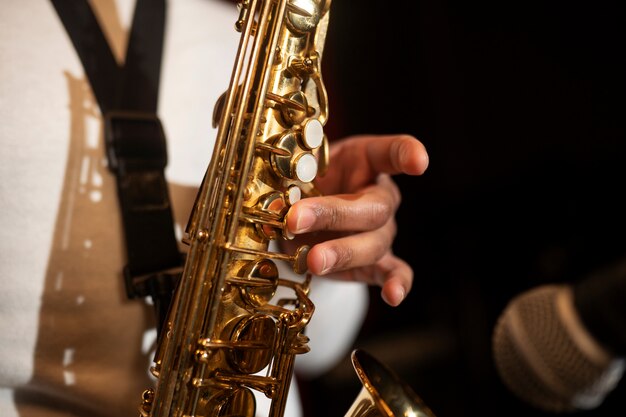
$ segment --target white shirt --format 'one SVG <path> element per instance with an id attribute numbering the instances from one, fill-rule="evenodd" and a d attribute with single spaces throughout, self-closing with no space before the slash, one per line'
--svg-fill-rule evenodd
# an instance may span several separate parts
<path id="1" fill-rule="evenodd" d="M 4 0 L 0 30 L 0 308 L 0 415 L 5 417 L 88 415 L 135 416 L 141 392 L 153 383 L 148 374 L 155 335 L 152 307 L 136 300 L 126 300 L 120 272 L 125 260 L 115 180 L 107 168 L 102 137 L 102 118 L 80 63 L 67 34 L 49 0 Z M 181 0 L 169 2 L 158 112 L 168 139 L 169 164 L 166 170 L 177 228 L 183 230 L 198 185 L 211 156 L 215 133 L 210 124 L 213 104 L 228 84 L 239 35 L 233 28 L 238 13 L 232 3 L 206 0 Z M 323 372 L 346 354 L 361 324 L 368 301 L 364 285 L 316 279 L 311 293 L 317 310 L 306 332 L 311 338 L 311 352 L 296 359 L 297 369 L 312 374 Z M 123 58 L 134 6 L 134 0 L 92 0 L 92 4 L 117 59 Z M 299 416 L 297 387 L 293 383 L 286 416 Z"/>

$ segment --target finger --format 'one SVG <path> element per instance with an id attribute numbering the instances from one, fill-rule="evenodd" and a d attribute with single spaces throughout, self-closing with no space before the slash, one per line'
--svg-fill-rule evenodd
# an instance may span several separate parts
<path id="1" fill-rule="evenodd" d="M 378 267 L 384 271 L 385 276 L 381 291 L 381 296 L 384 301 L 391 306 L 398 306 L 406 297 L 411 290 L 413 279 L 413 271 L 408 263 L 389 252 L 387 255 L 378 262 Z"/>
<path id="2" fill-rule="evenodd" d="M 371 170 L 376 173 L 384 172 L 392 175 L 402 173 L 413 175 L 420 175 L 427 169 L 429 161 L 426 149 L 420 141 L 411 135 L 399 134 L 401 135 L 381 135 L 353 136 L 337 143 L 331 153 L 331 157 L 341 158 L 343 152 L 349 153 L 345 158 L 354 160 L 358 158 L 365 158 Z"/>
<path id="3" fill-rule="evenodd" d="M 308 254 L 307 261 L 309 269 L 312 273 L 319 275 L 326 275 L 335 272 L 372 265 L 382 258 L 389 251 L 396 232 L 395 220 L 391 219 L 385 226 L 374 231 L 364 232 L 326 241 L 313 246 Z"/>
<path id="4" fill-rule="evenodd" d="M 402 173 L 412 175 L 421 175 L 426 169 L 428 165 L 428 155 L 423 144 L 414 137 L 407 135 L 396 135 L 394 136 L 384 136 L 380 137 L 376 140 L 372 139 L 367 142 L 367 156 L 369 161 L 375 172 L 382 172 L 390 174 L 397 174 Z"/>
<path id="5" fill-rule="evenodd" d="M 298 234 L 316 231 L 351 231 L 355 232 L 375 230 L 385 225 L 395 214 L 401 200 L 401 195 L 397 186 L 388 175 L 383 174 L 379 178 L 377 184 L 366 188 L 359 194 L 348 194 L 320 197 L 312 197 L 301 200 L 291 207 L 287 215 L 287 225 L 291 233 Z"/>
<path id="6" fill-rule="evenodd" d="M 362 282 L 381 287 L 381 297 L 389 306 L 399 306 L 411 290 L 414 276 L 413 271 L 409 264 L 397 257 L 389 250 L 383 257 L 374 264 L 368 266 L 334 274 L 334 276 L 353 281 Z"/>
<path id="7" fill-rule="evenodd" d="M 380 173 L 386 173 L 392 175 L 398 174 L 421 175 L 426 169 L 428 165 L 428 155 L 423 144 L 412 136 L 404 135 L 370 136 L 353 136 L 335 143 L 331 146 L 330 163 L 328 172 L 315 180 L 317 187 L 327 194 L 349 193 L 372 183 Z"/>

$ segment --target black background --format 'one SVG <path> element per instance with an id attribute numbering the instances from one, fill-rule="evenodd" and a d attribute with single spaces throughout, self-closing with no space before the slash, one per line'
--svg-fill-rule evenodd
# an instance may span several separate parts
<path id="1" fill-rule="evenodd" d="M 440 417 L 493 416 L 544 416 L 513 397 L 500 383 L 492 363 L 491 334 L 499 314 L 513 296 L 532 287 L 551 282 L 572 282 L 625 254 L 624 187 L 626 164 L 625 107 L 626 2 L 407 0 L 385 2 L 334 0 L 324 60 L 324 77 L 332 102 L 328 130 L 333 138 L 358 133 L 410 133 L 422 140 L 430 154 L 430 167 L 422 177 L 396 176 L 404 201 L 397 215 L 399 230 L 394 250 L 415 269 L 415 283 L 407 300 L 398 309 L 383 305 L 377 288 L 372 288 L 371 309 L 355 346 L 366 349 L 399 374 Z M 347 357 L 334 371 L 316 380 L 299 380 L 308 416 L 343 416 L 361 387 Z M 578 414 L 585 417 L 624 415 L 626 411 L 624 380 L 600 408 Z"/>

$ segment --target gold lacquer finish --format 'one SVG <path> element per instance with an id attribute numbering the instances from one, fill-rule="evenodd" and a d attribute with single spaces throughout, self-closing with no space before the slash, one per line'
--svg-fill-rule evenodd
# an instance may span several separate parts
<path id="1" fill-rule="evenodd" d="M 213 116 L 218 133 L 212 158 L 196 200 L 184 238 L 189 247 L 185 266 L 156 352 L 153 373 L 158 380 L 155 389 L 146 389 L 141 399 L 140 413 L 142 417 L 253 417 L 264 414 L 273 417 L 283 416 L 296 355 L 308 352 L 308 339 L 303 333 L 315 309 L 308 296 L 310 275 L 306 274 L 309 246 L 302 246 L 289 254 L 269 250 L 271 240 L 291 240 L 285 217 L 290 206 L 302 198 L 316 193 L 311 181 L 323 174 L 328 164 L 328 142 L 323 130 L 328 114 L 328 101 L 321 75 L 321 59 L 329 16 L 330 0 L 242 0 L 239 5 L 240 15 L 235 25 L 241 37 L 229 87 L 217 102 Z M 414 417 L 432 417 L 431 413 L 378 363 L 363 352 L 353 353 L 354 366 L 365 388 L 347 416 Z M 290 280 L 280 276 L 276 261 L 287 261 L 299 277 Z M 267 413 L 257 410 L 256 398 L 260 393 L 271 400 Z M 277 287 L 285 287 L 292 296 L 274 302 Z"/>
<path id="2" fill-rule="evenodd" d="M 315 309 L 307 295 L 310 277 L 306 273 L 307 245 L 290 254 L 269 251 L 269 241 L 294 238 L 286 231 L 285 216 L 290 205 L 313 192 L 312 180 L 326 164 L 328 143 L 323 129 L 328 113 L 326 92 L 321 78 L 320 61 L 328 23 L 330 0 L 244 0 L 239 3 L 240 16 L 234 27 L 242 34 L 229 88 L 216 104 L 213 122 L 219 126 L 215 149 L 192 213 L 184 239 L 189 246 L 185 267 L 157 351 L 153 373 L 158 379 L 156 388 L 143 393 L 140 415 L 153 417 L 254 416 L 257 411 L 254 391 L 271 399 L 268 416 L 282 416 L 292 375 L 295 355 L 309 351 L 303 331 Z M 289 262 L 300 279 L 288 280 L 280 276 L 276 264 L 279 260 Z M 292 295 L 289 299 L 272 300 L 279 286 L 286 287 Z"/>
<path id="3" fill-rule="evenodd" d="M 363 386 L 359 395 L 345 415 L 346 417 L 436 417 L 433 413 L 413 391 L 395 373 L 362 350 L 354 350 L 352 354 L 352 363 Z"/>

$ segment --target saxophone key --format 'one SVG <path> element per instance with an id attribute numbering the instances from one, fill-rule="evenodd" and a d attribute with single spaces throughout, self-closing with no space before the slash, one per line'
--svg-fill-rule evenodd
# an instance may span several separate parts
<path id="1" fill-rule="evenodd" d="M 275 154 L 282 157 L 290 157 L 293 155 L 288 150 L 280 148 L 278 148 L 268 143 L 264 142 L 257 142 L 255 145 L 257 149 Z"/>
<path id="2" fill-rule="evenodd" d="M 293 185 L 289 187 L 285 193 L 285 200 L 289 206 L 292 206 L 302 198 L 302 192 L 301 188 L 295 185 Z"/>
<path id="3" fill-rule="evenodd" d="M 308 149 L 313 150 L 318 148 L 322 145 L 324 138 L 324 132 L 322 123 L 317 119 L 309 119 L 304 125 L 302 129 L 302 133 L 303 143 Z"/>
<path id="4" fill-rule="evenodd" d="M 280 111 L 281 119 L 280 119 L 283 124 L 288 127 L 301 124 L 305 119 L 307 117 L 313 116 L 315 113 L 315 109 L 308 105 L 308 101 L 305 94 L 301 91 L 295 91 L 283 96 L 269 92 L 268 92 L 266 96 L 269 102 L 269 106 L 274 108 Z"/>
<path id="5" fill-rule="evenodd" d="M 297 35 L 303 35 L 316 29 L 321 17 L 321 10 L 320 3 L 324 3 L 324 1 L 316 0 L 293 0 L 287 4 L 287 26 L 291 32 Z"/>
<path id="6" fill-rule="evenodd" d="M 293 2 L 289 2 L 286 7 L 289 12 L 305 17 L 311 17 L 312 13 L 301 7 L 300 7 Z"/>
<path id="7" fill-rule="evenodd" d="M 318 169 L 318 164 L 317 159 L 305 144 L 303 129 L 293 129 L 285 132 L 278 138 L 274 147 L 288 151 L 290 155 L 286 156 L 273 152 L 271 156 L 271 163 L 274 170 L 280 177 L 290 179 L 298 180 L 305 183 L 311 182 L 316 177 Z M 320 132 L 315 127 L 315 122 L 310 126 L 310 142 L 313 146 L 316 142 L 315 134 Z"/>
<path id="8" fill-rule="evenodd" d="M 295 177 L 299 180 L 306 183 L 313 181 L 317 174 L 318 166 L 317 160 L 313 154 L 309 153 L 303 153 L 294 159 L 292 166 L 292 170 L 295 174 Z"/>
<path id="9" fill-rule="evenodd" d="M 240 216 L 240 220 L 253 224 L 261 237 L 268 240 L 276 239 L 280 235 L 285 239 L 292 240 L 294 236 L 289 233 L 284 220 L 289 207 L 292 203 L 288 202 L 286 194 L 279 191 L 274 191 L 261 196 L 255 206 L 243 208 L 243 212 Z M 294 202 L 295 195 L 292 195 L 292 201 Z"/>
<path id="10" fill-rule="evenodd" d="M 251 307 L 256 308 L 266 305 L 272 298 L 275 295 L 278 284 L 279 275 L 278 268 L 274 262 L 268 259 L 257 259 L 259 260 L 249 261 L 241 269 L 241 277 L 232 277 L 228 278 L 227 282 L 238 286 L 243 300 Z"/>
<path id="11" fill-rule="evenodd" d="M 261 258 L 270 258 L 282 260 L 291 263 L 293 271 L 297 274 L 302 274 L 306 273 L 308 269 L 307 260 L 307 256 L 310 250 L 309 245 L 303 245 L 297 248 L 296 252 L 292 255 L 284 254 L 285 253 L 258 250 L 250 248 L 238 247 L 230 245 L 223 245 L 223 248 L 230 251 L 242 253 L 259 256 Z"/>

